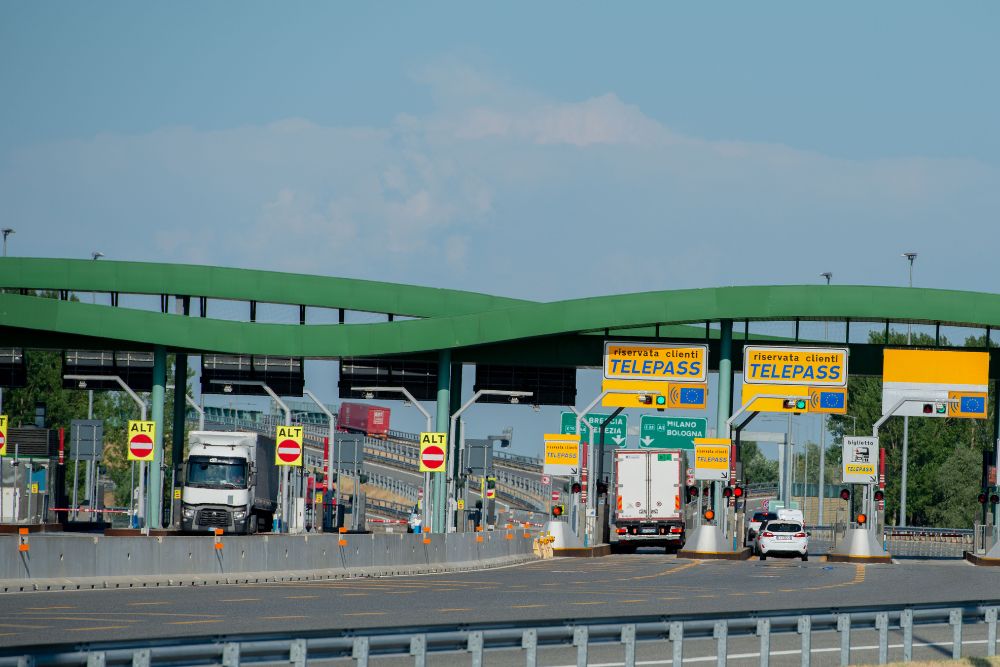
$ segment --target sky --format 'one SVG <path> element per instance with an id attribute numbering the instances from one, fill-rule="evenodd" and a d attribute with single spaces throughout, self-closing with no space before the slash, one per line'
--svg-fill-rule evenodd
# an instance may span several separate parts
<path id="1" fill-rule="evenodd" d="M 0 224 L 17 230 L 8 242 L 11 256 L 86 258 L 98 250 L 108 259 L 189 263 L 279 270 L 457 288 L 545 301 L 605 294 L 724 285 L 818 283 L 826 270 L 841 284 L 903 285 L 907 279 L 905 252 L 917 252 L 914 285 L 992 292 L 1000 274 L 994 258 L 1000 205 L 1000 89 L 996 84 L 998 4 L 990 2 L 760 3 L 411 3 L 122 2 L 46 3 L 7 0 L 0 9 Z"/>

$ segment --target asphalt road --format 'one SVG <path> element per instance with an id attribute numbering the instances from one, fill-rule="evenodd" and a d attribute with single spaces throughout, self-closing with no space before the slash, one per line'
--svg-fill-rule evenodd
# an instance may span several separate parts
<path id="1" fill-rule="evenodd" d="M 1000 568 L 979 568 L 960 562 L 913 561 L 892 565 L 858 565 L 780 560 L 734 562 L 680 560 L 673 556 L 640 553 L 596 559 L 556 559 L 479 572 L 321 582 L 99 591 L 45 592 L 0 595 L 0 647 L 88 641 L 322 629 L 356 629 L 478 622 L 543 621 L 657 614 L 771 610 L 826 609 L 844 605 L 970 601 L 1000 595 Z"/>

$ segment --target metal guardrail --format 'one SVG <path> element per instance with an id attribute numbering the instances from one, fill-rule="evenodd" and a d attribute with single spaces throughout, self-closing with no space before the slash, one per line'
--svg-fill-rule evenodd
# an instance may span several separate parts
<path id="1" fill-rule="evenodd" d="M 853 632 L 877 631 L 879 664 L 889 662 L 889 631 L 902 632 L 902 661 L 913 660 L 914 631 L 937 625 L 951 628 L 951 641 L 935 643 L 922 636 L 921 642 L 943 650 L 950 642 L 952 659 L 961 659 L 964 627 L 985 625 L 988 657 L 996 656 L 998 607 L 1000 600 L 954 605 L 852 607 L 814 613 L 790 614 L 786 611 L 744 613 L 738 614 L 610 618 L 581 621 L 558 620 L 545 624 L 524 623 L 402 627 L 366 631 L 350 630 L 309 631 L 140 641 L 125 641 L 75 644 L 71 649 L 47 646 L 0 650 L 0 667 L 67 664 L 152 666 L 157 665 L 219 664 L 232 667 L 247 663 L 287 663 L 303 667 L 311 660 L 352 659 L 358 667 L 367 667 L 371 658 L 412 657 L 415 666 L 424 667 L 429 655 L 458 651 L 468 653 L 470 665 L 481 667 L 486 651 L 520 651 L 528 667 L 536 666 L 540 647 L 575 647 L 577 667 L 586 667 L 591 646 L 618 645 L 623 650 L 625 667 L 635 667 L 637 643 L 667 643 L 674 667 L 682 667 L 686 642 L 693 640 L 714 640 L 717 665 L 726 665 L 730 639 L 754 637 L 759 641 L 760 665 L 769 664 L 771 638 L 776 635 L 799 635 L 802 666 L 810 665 L 814 632 L 838 632 L 840 639 L 840 665 L 850 664 Z"/>

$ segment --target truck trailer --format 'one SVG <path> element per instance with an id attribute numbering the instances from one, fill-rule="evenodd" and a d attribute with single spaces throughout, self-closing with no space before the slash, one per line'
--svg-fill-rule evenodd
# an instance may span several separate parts
<path id="1" fill-rule="evenodd" d="M 340 406 L 337 419 L 337 428 L 343 431 L 360 432 L 374 437 L 386 436 L 390 427 L 390 408 L 359 403 L 343 402 Z"/>
<path id="2" fill-rule="evenodd" d="M 686 458 L 683 450 L 658 449 L 642 449 L 634 450 L 620 449 L 613 452 L 615 500 L 610 529 L 610 542 L 613 552 L 632 552 L 643 546 L 663 547 L 668 551 L 675 551 L 683 547 L 686 538 L 684 514 L 684 483 L 686 471 Z"/>
<path id="3" fill-rule="evenodd" d="M 252 534 L 261 531 L 270 531 L 278 500 L 278 469 L 275 463 L 275 439 L 251 432 L 192 431 L 189 436 L 189 451 L 184 468 L 184 484 L 182 489 L 181 528 L 185 531 L 203 531 L 221 528 L 227 533 Z"/>

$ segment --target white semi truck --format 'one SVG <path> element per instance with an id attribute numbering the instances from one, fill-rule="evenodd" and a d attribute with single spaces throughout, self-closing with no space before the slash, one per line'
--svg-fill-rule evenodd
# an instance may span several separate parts
<path id="1" fill-rule="evenodd" d="M 613 460 L 615 492 L 612 496 L 614 500 L 610 530 L 610 543 L 613 551 L 632 552 L 642 546 L 664 547 L 668 551 L 677 550 L 683 547 L 686 538 L 685 525 L 685 492 L 686 458 L 683 450 L 656 449 L 642 449 L 634 450 L 620 449 L 614 451 Z"/>
<path id="2" fill-rule="evenodd" d="M 251 534 L 260 531 L 270 531 L 274 514 L 277 508 L 278 470 L 275 464 L 275 439 L 250 432 L 194 431 L 189 434 L 189 451 L 184 468 L 184 483 L 182 491 L 181 528 L 185 531 L 205 531 L 220 528 L 228 533 Z"/>

